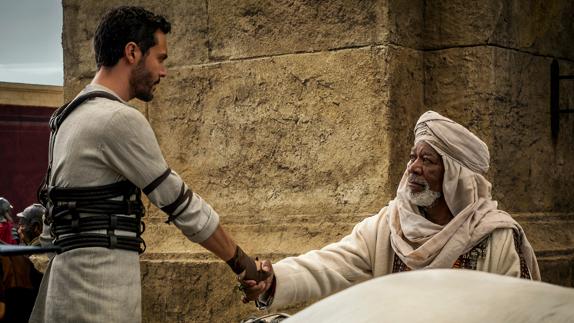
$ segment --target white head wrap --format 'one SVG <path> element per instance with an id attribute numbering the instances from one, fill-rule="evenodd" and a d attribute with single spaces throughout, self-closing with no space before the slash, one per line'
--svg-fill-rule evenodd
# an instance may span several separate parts
<path id="1" fill-rule="evenodd" d="M 445 169 L 443 181 L 443 195 L 448 206 L 454 217 L 447 225 L 441 226 L 431 222 L 422 216 L 417 206 L 413 205 L 407 197 L 407 180 L 409 173 L 405 171 L 397 192 L 397 198 L 389 203 L 389 222 L 391 233 L 391 244 L 395 252 L 407 266 L 414 269 L 425 268 L 450 268 L 459 256 L 469 251 L 488 235 L 497 229 L 507 228 L 514 229 L 522 238 L 521 251 L 529 268 L 532 278 L 540 279 L 539 272 L 534 253 L 519 224 L 507 213 L 497 209 L 497 202 L 491 198 L 491 185 L 483 175 L 488 171 L 490 158 L 488 148 L 485 143 L 463 126 L 433 111 L 428 111 L 420 117 L 415 127 L 415 144 L 421 141 L 428 143 L 441 155 Z"/>
<path id="2" fill-rule="evenodd" d="M 426 111 L 418 120 L 414 130 L 415 134 L 415 146 L 419 141 L 424 141 L 434 147 L 441 156 L 446 155 L 470 170 L 483 175 L 488 172 L 490 155 L 487 145 L 480 139 L 466 128 L 455 122 L 433 111 Z"/>

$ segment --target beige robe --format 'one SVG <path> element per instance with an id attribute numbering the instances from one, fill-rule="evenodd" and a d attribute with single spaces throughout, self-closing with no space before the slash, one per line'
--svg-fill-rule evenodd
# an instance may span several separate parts
<path id="1" fill-rule="evenodd" d="M 376 215 L 367 218 L 356 225 L 351 233 L 338 242 L 329 245 L 319 250 L 314 250 L 300 256 L 286 258 L 273 265 L 277 282 L 275 294 L 271 309 L 275 309 L 296 303 L 324 297 L 363 281 L 392 273 L 394 258 L 395 254 L 391 246 L 389 225 L 387 221 L 387 206 Z M 516 277 L 521 276 L 520 258 L 516 248 L 512 229 L 496 229 L 490 236 L 484 257 L 479 257 L 476 270 Z"/>

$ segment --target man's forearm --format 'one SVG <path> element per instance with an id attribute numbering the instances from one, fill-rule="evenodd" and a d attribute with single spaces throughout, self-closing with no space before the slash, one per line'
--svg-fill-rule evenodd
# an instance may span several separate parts
<path id="1" fill-rule="evenodd" d="M 213 233 L 208 239 L 200 243 L 201 247 L 202 246 L 226 262 L 232 258 L 235 254 L 236 249 L 237 245 L 228 233 L 219 224 L 217 228 Z"/>
<path id="2" fill-rule="evenodd" d="M 246 254 L 233 240 L 224 230 L 219 224 L 217 228 L 214 232 L 208 239 L 199 244 L 226 262 L 234 272 L 236 275 L 240 275 L 241 279 L 250 280 L 254 280 L 258 282 L 268 277 L 268 274 L 259 270 L 255 261 Z"/>

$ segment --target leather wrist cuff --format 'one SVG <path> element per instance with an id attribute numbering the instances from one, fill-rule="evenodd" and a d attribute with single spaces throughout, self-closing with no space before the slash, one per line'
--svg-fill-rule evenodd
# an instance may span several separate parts
<path id="1" fill-rule="evenodd" d="M 255 280 L 257 283 L 267 278 L 269 274 L 265 272 L 257 270 L 256 264 L 254 260 L 246 254 L 243 251 L 239 246 L 236 247 L 235 255 L 231 259 L 226 262 L 230 267 L 236 275 L 240 275 L 241 273 L 246 272 L 242 280 Z"/>
<path id="2" fill-rule="evenodd" d="M 246 274 L 256 272 L 257 270 L 255 262 L 246 254 L 245 255 L 244 251 L 237 245 L 234 256 L 226 262 L 237 276 L 245 271 L 246 271 Z"/>

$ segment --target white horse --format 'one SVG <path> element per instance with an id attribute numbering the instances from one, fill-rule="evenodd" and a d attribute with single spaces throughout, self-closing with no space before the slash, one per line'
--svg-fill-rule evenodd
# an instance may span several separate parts
<path id="1" fill-rule="evenodd" d="M 484 322 L 504 323 L 513 322 L 521 323 L 530 322 L 534 323 L 545 322 L 574 322 L 574 289 L 545 283 L 468 270 L 436 269 L 413 271 L 385 276 L 367 281 L 330 296 L 312 305 L 284 321 L 290 323 L 307 322 L 406 322 L 410 323 L 425 322 L 463 322 L 467 323 Z"/>

